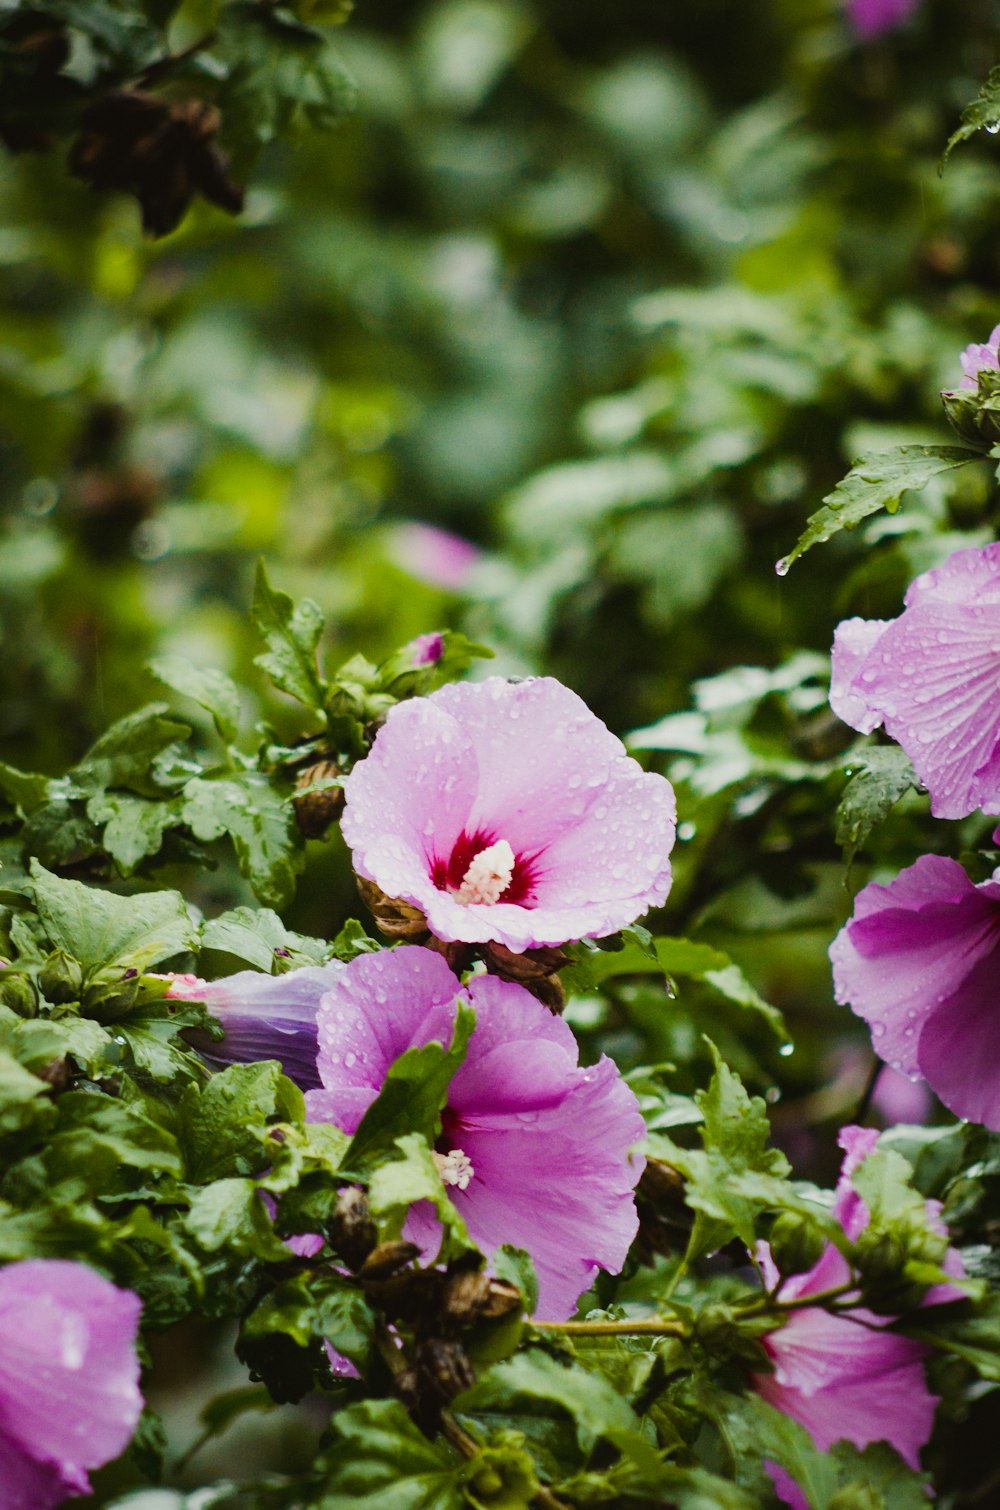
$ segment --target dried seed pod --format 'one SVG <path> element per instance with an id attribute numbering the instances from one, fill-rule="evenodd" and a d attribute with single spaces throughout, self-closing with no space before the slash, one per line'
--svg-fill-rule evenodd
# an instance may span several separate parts
<path id="1" fill-rule="evenodd" d="M 70 151 L 70 170 L 95 188 L 125 191 L 134 194 L 140 203 L 144 228 L 155 236 L 166 235 L 178 225 L 196 192 L 234 215 L 243 209 L 243 190 L 228 177 L 228 161 L 215 142 L 222 120 L 217 109 L 199 100 L 171 101 L 137 90 L 111 92 L 95 102 L 84 115 L 81 132 Z"/>
<path id="2" fill-rule="evenodd" d="M 482 946 L 482 956 L 488 971 L 505 979 L 525 985 L 551 976 L 562 967 L 570 963 L 570 957 L 559 947 L 540 947 L 517 953 L 496 942 L 488 942 Z"/>
<path id="3" fill-rule="evenodd" d="M 479 1321 L 499 1319 L 520 1309 L 523 1303 L 519 1290 L 510 1282 L 492 1278 L 481 1271 L 467 1271 L 453 1274 L 446 1283 L 441 1306 L 442 1321 L 458 1327 L 470 1326 Z"/>
<path id="4" fill-rule="evenodd" d="M 456 1342 L 435 1338 L 430 1338 L 418 1344 L 415 1351 L 415 1359 L 418 1377 L 432 1395 L 436 1395 L 442 1404 L 446 1404 L 459 1394 L 473 1386 L 476 1382 L 474 1370 L 463 1348 Z"/>
<path id="5" fill-rule="evenodd" d="M 340 1191 L 334 1213 L 330 1221 L 330 1239 L 337 1252 L 352 1270 L 359 1270 L 377 1245 L 377 1229 L 370 1215 L 368 1201 L 364 1192 L 357 1187 L 348 1187 Z"/>
<path id="6" fill-rule="evenodd" d="M 320 760 L 302 770 L 296 780 L 296 794 L 293 798 L 293 807 L 300 832 L 307 838 L 320 838 L 339 816 L 344 806 L 344 793 L 341 787 L 330 787 L 320 790 L 308 790 L 321 782 L 339 778 L 342 774 L 338 765 L 330 760 Z"/>
<path id="7" fill-rule="evenodd" d="M 373 915 L 380 931 L 389 938 L 415 939 L 423 937 L 427 931 L 426 918 L 420 910 L 397 899 L 390 898 L 373 882 L 361 876 L 356 876 L 357 886 L 362 899 Z"/>
<path id="8" fill-rule="evenodd" d="M 379 1281 L 387 1279 L 409 1264 L 420 1252 L 419 1246 L 413 1243 L 404 1241 L 382 1242 L 370 1252 L 358 1270 L 359 1278 L 363 1281 Z"/>

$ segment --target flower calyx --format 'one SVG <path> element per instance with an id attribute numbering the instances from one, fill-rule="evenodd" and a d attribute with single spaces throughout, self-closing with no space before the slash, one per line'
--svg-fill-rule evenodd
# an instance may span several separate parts
<path id="1" fill-rule="evenodd" d="M 344 806 L 343 786 L 328 784 L 335 781 L 340 782 L 342 771 L 335 761 L 321 759 L 302 769 L 297 776 L 292 803 L 298 827 L 304 838 L 321 838 L 333 822 L 339 818 Z"/>
<path id="2" fill-rule="evenodd" d="M 423 911 L 407 903 L 387 896 L 375 883 L 360 875 L 356 877 L 358 890 L 362 900 L 371 912 L 380 931 L 388 938 L 412 941 L 423 939 L 427 934 L 427 921 Z"/>

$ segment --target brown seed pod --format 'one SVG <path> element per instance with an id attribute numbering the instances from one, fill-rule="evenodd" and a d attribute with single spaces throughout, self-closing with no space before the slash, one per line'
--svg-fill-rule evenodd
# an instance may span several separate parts
<path id="1" fill-rule="evenodd" d="M 330 1221 L 330 1239 L 337 1252 L 352 1270 L 359 1270 L 376 1246 L 377 1240 L 377 1229 L 370 1215 L 368 1201 L 364 1192 L 356 1187 L 348 1187 L 340 1191 L 335 1210 Z"/>
<path id="2" fill-rule="evenodd" d="M 358 1270 L 359 1278 L 363 1281 L 371 1280 L 380 1281 L 388 1278 L 407 1265 L 420 1254 L 419 1245 L 404 1241 L 382 1242 L 370 1252 Z"/>
<path id="3" fill-rule="evenodd" d="M 340 786 L 316 790 L 308 790 L 322 782 L 339 778 L 342 773 L 335 761 L 324 759 L 311 764 L 300 772 L 296 780 L 296 795 L 292 798 L 297 825 L 305 838 L 320 838 L 340 815 L 344 805 L 344 792 Z"/>
<path id="4" fill-rule="evenodd" d="M 418 909 L 397 899 L 390 898 L 373 882 L 361 876 L 356 876 L 357 886 L 362 899 L 372 913 L 378 927 L 383 934 L 391 938 L 417 939 L 427 935 L 427 925 L 425 915 Z"/>
<path id="5" fill-rule="evenodd" d="M 418 1377 L 432 1395 L 437 1397 L 441 1404 L 446 1404 L 465 1390 L 471 1388 L 476 1382 L 474 1370 L 463 1348 L 458 1343 L 435 1338 L 430 1338 L 416 1345 L 415 1358 Z"/>

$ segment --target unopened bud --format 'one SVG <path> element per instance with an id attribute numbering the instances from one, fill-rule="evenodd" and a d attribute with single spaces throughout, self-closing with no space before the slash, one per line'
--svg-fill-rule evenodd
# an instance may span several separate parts
<path id="1" fill-rule="evenodd" d="M 38 1003 L 38 993 L 32 980 L 26 975 L 13 969 L 3 969 L 0 973 L 0 1002 L 21 1017 L 32 1017 L 36 1014 Z"/>
<path id="2" fill-rule="evenodd" d="M 79 1000 L 83 981 L 83 972 L 79 962 L 61 948 L 49 955 L 39 974 L 39 984 L 46 999 L 53 1004 L 62 1004 Z"/>
<path id="3" fill-rule="evenodd" d="M 1000 440 L 1000 372 L 981 371 L 978 375 L 978 387 L 974 389 L 960 388 L 954 391 L 943 391 L 940 395 L 948 420 L 962 439 L 978 448 L 988 448 Z"/>
<path id="4" fill-rule="evenodd" d="M 305 838 L 320 838 L 340 815 L 344 805 L 344 792 L 341 786 L 322 786 L 324 782 L 338 780 L 342 774 L 337 764 L 329 760 L 321 760 L 307 767 L 297 777 L 293 807 L 299 829 Z"/>
<path id="5" fill-rule="evenodd" d="M 847 1486 L 836 1493 L 828 1502 L 827 1510 L 886 1510 L 886 1500 L 880 1491 L 873 1486 L 859 1483 Z"/>
<path id="6" fill-rule="evenodd" d="M 779 1215 L 772 1226 L 769 1238 L 771 1256 L 780 1274 L 785 1277 L 803 1273 L 813 1268 L 825 1251 L 826 1241 L 822 1233 L 809 1218 L 789 1211 Z"/>

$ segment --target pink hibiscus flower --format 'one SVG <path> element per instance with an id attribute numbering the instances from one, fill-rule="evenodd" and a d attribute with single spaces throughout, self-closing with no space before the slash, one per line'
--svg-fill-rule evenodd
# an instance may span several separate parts
<path id="1" fill-rule="evenodd" d="M 488 1256 L 505 1242 L 526 1249 L 533 1258 L 539 1282 L 538 1317 L 560 1321 L 573 1313 L 579 1296 L 601 1268 L 616 1272 L 623 1264 L 638 1227 L 633 1191 L 645 1161 L 630 1152 L 646 1135 L 637 1102 L 609 1058 L 585 1069 L 578 1064 L 578 1047 L 569 1027 L 518 985 L 483 975 L 463 986 L 437 952 L 412 946 L 357 957 L 346 967 L 320 1005 L 318 1066 L 324 1089 L 307 1092 L 307 1115 L 353 1132 L 380 1089 L 389 1066 L 409 1047 L 451 1040 L 460 995 L 477 1009 L 477 1022 L 465 1060 L 451 1083 L 436 1152 L 441 1176 L 474 1241 Z M 439 1249 L 440 1223 L 429 1202 L 412 1207 L 404 1232 L 432 1261 Z"/>
<path id="2" fill-rule="evenodd" d="M 673 790 L 664 777 L 643 772 L 619 741 L 574 693 L 549 677 L 510 682 L 496 676 L 482 682 L 447 686 L 429 696 L 400 704 L 391 711 L 368 757 L 356 765 L 347 782 L 342 832 L 353 852 L 355 871 L 390 897 L 420 910 L 436 938 L 469 943 L 497 942 L 515 952 L 613 932 L 666 899 L 671 879 L 669 856 L 676 828 Z"/>
<path id="3" fill-rule="evenodd" d="M 792 1310 L 783 1326 L 762 1339 L 774 1373 L 754 1375 L 754 1385 L 761 1397 L 805 1427 L 821 1452 L 843 1439 L 860 1448 L 879 1440 L 887 1440 L 911 1468 L 919 1468 L 919 1451 L 930 1437 L 937 1400 L 928 1390 L 922 1364 L 929 1351 L 923 1344 L 885 1330 L 893 1319 L 858 1306 L 848 1314 L 832 1315 L 820 1306 Z M 841 1130 L 840 1145 L 845 1154 L 832 1213 L 853 1241 L 869 1223 L 869 1211 L 852 1185 L 852 1175 L 878 1142 L 877 1130 L 850 1126 Z M 850 1281 L 849 1263 L 830 1243 L 812 1269 L 785 1281 L 780 1295 L 788 1301 L 820 1293 Z M 781 1499 L 796 1510 L 809 1510 L 808 1500 L 786 1471 L 774 1463 L 767 1465 Z M 944 1283 L 927 1292 L 925 1305 L 959 1298 L 960 1292 Z M 779 1275 L 765 1243 L 757 1251 L 768 1285 L 776 1283 Z M 949 1249 L 944 1269 L 957 1277 L 963 1272 L 958 1255 Z M 936 1219 L 940 1204 L 927 1202 Z"/>
<path id="4" fill-rule="evenodd" d="M 71 1496 L 90 1492 L 88 1472 L 118 1456 L 130 1441 L 143 1405 L 135 1343 L 141 1304 L 135 1293 L 121 1290 L 80 1262 L 32 1258 L 0 1269 L 0 1510 L 50 1510 Z"/>
<path id="5" fill-rule="evenodd" d="M 905 611 L 893 621 L 850 619 L 839 624 L 834 639 L 830 704 L 841 720 L 865 734 L 882 725 L 907 753 L 920 780 L 928 788 L 935 817 L 960 818 L 980 808 L 989 813 L 1000 813 L 1000 543 L 956 551 L 940 566 L 918 576 L 907 590 Z"/>
<path id="6" fill-rule="evenodd" d="M 975 886 L 956 860 L 925 855 L 886 886 L 871 882 L 857 896 L 853 915 L 830 947 L 836 995 L 870 1025 L 876 1054 L 903 1074 L 925 1080 L 954 1114 L 1000 1131 L 1000 1057 L 997 1030 L 996 982 L 1000 975 L 1000 870 L 989 880 Z"/>
<path id="7" fill-rule="evenodd" d="M 1000 325 L 996 325 L 991 333 L 987 342 L 983 344 L 971 343 L 965 349 L 960 358 L 963 374 L 960 385 L 962 389 L 974 390 L 978 389 L 978 375 L 980 371 L 1000 371 Z"/>

